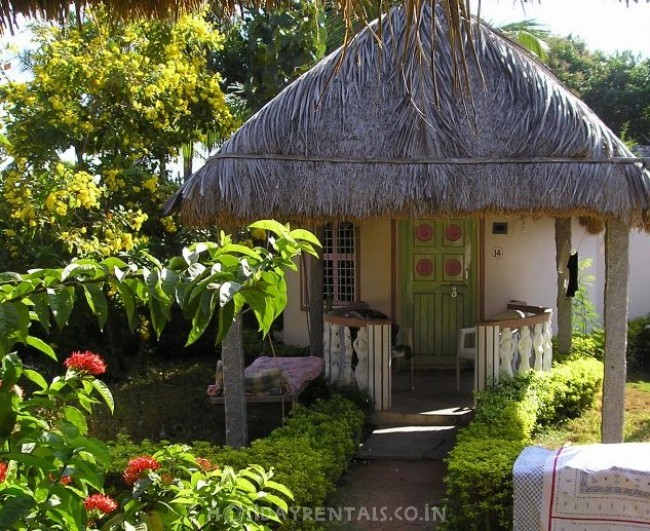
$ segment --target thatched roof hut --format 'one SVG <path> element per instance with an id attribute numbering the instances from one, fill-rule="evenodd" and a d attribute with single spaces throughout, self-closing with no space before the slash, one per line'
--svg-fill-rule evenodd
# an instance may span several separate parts
<path id="1" fill-rule="evenodd" d="M 376 22 L 356 36 L 343 56 L 339 49 L 290 85 L 247 122 L 224 144 L 223 148 L 189 179 L 167 205 L 178 208 L 186 222 L 205 225 L 232 220 L 276 217 L 280 219 L 316 219 L 468 215 L 514 212 L 535 216 L 560 214 L 623 218 L 638 225 L 649 205 L 650 176 L 640 162 L 630 163 L 631 153 L 587 106 L 574 96 L 546 69 L 521 48 L 483 24 L 473 21 L 474 54 L 466 34 L 467 78 L 457 80 L 458 58 L 445 35 L 447 30 L 443 9 L 438 6 L 434 17 L 431 2 L 424 2 L 415 22 L 398 6 L 384 16 L 379 47 Z M 470 96 L 462 90 L 467 84 Z"/>

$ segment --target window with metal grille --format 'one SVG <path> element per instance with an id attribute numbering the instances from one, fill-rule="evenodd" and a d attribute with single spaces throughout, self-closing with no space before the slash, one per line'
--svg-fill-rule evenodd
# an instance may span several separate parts
<path id="1" fill-rule="evenodd" d="M 323 290 L 326 303 L 333 305 L 347 304 L 356 300 L 356 258 L 355 254 L 356 246 L 356 232 L 354 224 L 346 222 L 328 224 L 324 230 L 323 239 Z"/>

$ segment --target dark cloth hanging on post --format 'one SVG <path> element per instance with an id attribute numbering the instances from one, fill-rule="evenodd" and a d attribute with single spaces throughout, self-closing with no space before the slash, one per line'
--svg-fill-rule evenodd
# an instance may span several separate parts
<path id="1" fill-rule="evenodd" d="M 578 253 L 576 252 L 570 255 L 567 266 L 569 274 L 568 280 L 567 291 L 566 293 L 567 297 L 574 297 L 574 296 L 578 289 Z"/>

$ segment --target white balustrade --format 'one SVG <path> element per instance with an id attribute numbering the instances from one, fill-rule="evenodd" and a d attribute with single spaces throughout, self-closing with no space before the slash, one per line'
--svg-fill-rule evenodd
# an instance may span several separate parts
<path id="1" fill-rule="evenodd" d="M 542 371 L 550 371 L 552 366 L 552 328 L 550 320 L 544 323 L 544 327 L 543 356 L 542 365 Z"/>
<path id="2" fill-rule="evenodd" d="M 355 383 L 361 389 L 367 391 L 373 399 L 376 410 L 390 410 L 392 377 L 391 372 L 391 323 L 386 320 L 367 320 L 330 314 L 325 317 L 323 342 L 324 346 L 325 376 L 331 382 L 345 385 Z M 356 338 L 352 340 L 356 332 Z"/>
<path id="3" fill-rule="evenodd" d="M 517 347 L 519 355 L 519 365 L 517 371 L 520 374 L 527 372 L 531 368 L 530 363 L 530 357 L 532 352 L 533 342 L 530 334 L 530 330 L 529 326 L 523 326 L 519 328 L 520 336 Z"/>
<path id="4" fill-rule="evenodd" d="M 476 390 L 481 390 L 497 382 L 500 376 L 511 376 L 515 374 L 522 374 L 532 369 L 539 371 L 547 371 L 551 369 L 552 361 L 552 311 L 546 308 L 521 304 L 509 304 L 508 309 L 521 311 L 525 317 L 492 320 L 477 323 Z"/>
<path id="5" fill-rule="evenodd" d="M 513 331 L 510 327 L 504 327 L 501 331 L 499 345 L 499 375 L 513 376 L 513 359 L 516 348 L 516 340 L 514 336 Z"/>
<path id="6" fill-rule="evenodd" d="M 542 371 L 543 363 L 542 364 L 543 356 L 543 343 L 544 339 L 543 336 L 543 323 L 539 323 L 534 325 L 533 332 L 533 352 L 534 358 L 533 367 L 535 371 Z"/>
<path id="7" fill-rule="evenodd" d="M 368 341 L 368 331 L 367 327 L 360 327 L 357 333 L 357 336 L 353 343 L 353 347 L 357 357 L 357 364 L 355 368 L 354 376 L 358 387 L 361 389 L 368 389 L 370 376 L 369 364 Z"/>
<path id="8" fill-rule="evenodd" d="M 352 369 L 353 356 L 353 352 L 350 327 L 343 327 L 344 335 L 342 363 L 340 375 L 341 375 L 341 384 L 348 385 L 354 383 L 353 368 Z"/>
<path id="9" fill-rule="evenodd" d="M 331 343 L 330 375 L 330 382 L 335 383 L 339 382 L 340 376 L 341 346 L 340 337 L 340 325 L 335 324 L 332 328 Z"/>
<path id="10" fill-rule="evenodd" d="M 331 337 L 333 324 L 326 321 L 323 328 L 323 348 L 324 370 L 325 379 L 329 381 L 331 377 Z"/>

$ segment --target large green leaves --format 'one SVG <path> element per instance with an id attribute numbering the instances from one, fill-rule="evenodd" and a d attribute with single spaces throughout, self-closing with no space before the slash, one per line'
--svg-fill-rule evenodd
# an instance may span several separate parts
<path id="1" fill-rule="evenodd" d="M 316 254 L 314 247 L 320 244 L 314 235 L 304 229 L 293 229 L 274 220 L 264 220 L 252 224 L 250 228 L 267 230 L 270 250 L 262 247 L 251 248 L 234 242 L 232 237 L 222 233 L 219 242 L 203 242 L 192 245 L 164 264 L 151 255 L 143 254 L 143 261 L 150 265 L 145 267 L 116 258 L 108 258 L 98 263 L 90 259 L 77 260 L 62 269 L 35 269 L 26 274 L 0 273 L 0 355 L 8 354 L 16 343 L 24 343 L 55 359 L 55 352 L 45 341 L 29 334 L 31 323 L 36 321 L 49 333 L 52 319 L 58 328 L 65 327 L 71 315 L 78 293 L 82 293 L 90 310 L 97 318 L 100 328 L 104 327 L 108 317 L 110 295 L 126 314 L 131 331 L 136 327 L 138 308 L 147 308 L 154 331 L 158 337 L 171 319 L 171 306 L 177 303 L 186 318 L 193 323 L 187 344 L 194 343 L 213 322 L 217 327 L 217 341 L 222 341 L 236 316 L 246 304 L 252 309 L 262 331 L 266 333 L 286 305 L 286 287 L 283 269 L 295 267 L 295 257 L 302 252 Z"/>

